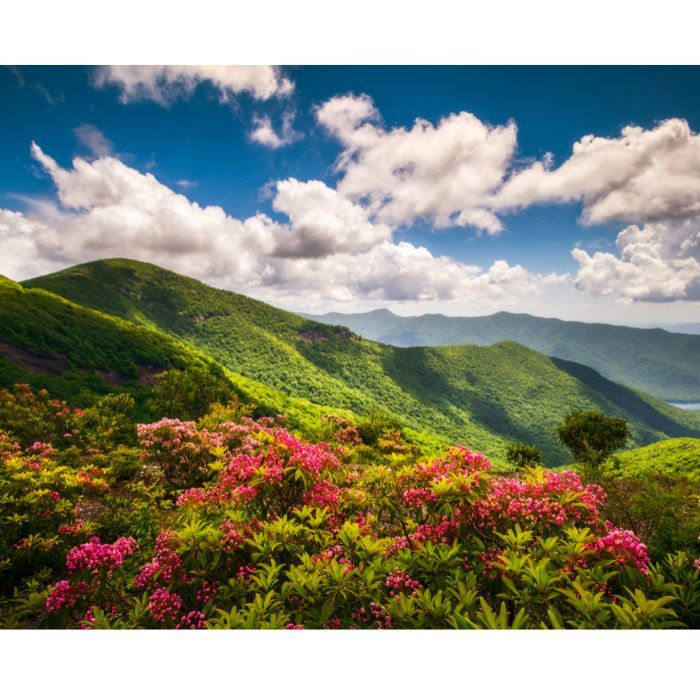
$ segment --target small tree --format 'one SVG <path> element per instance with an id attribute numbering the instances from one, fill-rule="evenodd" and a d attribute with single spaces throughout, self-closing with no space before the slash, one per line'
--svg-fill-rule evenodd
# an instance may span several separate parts
<path id="1" fill-rule="evenodd" d="M 213 372 L 201 367 L 194 366 L 183 370 L 172 369 L 159 375 L 157 384 L 154 388 L 151 403 L 151 409 L 156 417 L 175 417 L 184 420 L 195 420 L 206 414 L 212 403 L 225 403 L 234 396 L 233 386 L 224 376 L 216 376 Z"/>
<path id="2" fill-rule="evenodd" d="M 601 413 L 589 411 L 572 411 L 565 419 L 564 423 L 557 428 L 558 440 L 569 448 L 575 460 L 589 477 L 599 477 L 601 466 L 612 453 L 624 446 L 631 435 L 627 422 L 623 418 L 609 417 Z"/>
<path id="3" fill-rule="evenodd" d="M 508 444 L 506 450 L 506 457 L 509 462 L 519 468 L 534 467 L 542 464 L 542 455 L 539 448 L 522 442 Z"/>
<path id="4" fill-rule="evenodd" d="M 402 427 L 400 422 L 387 414 L 380 409 L 374 408 L 370 413 L 359 418 L 357 422 L 356 429 L 363 443 L 372 446 L 377 446 L 381 438 L 390 433 L 395 433 L 402 438 Z"/>

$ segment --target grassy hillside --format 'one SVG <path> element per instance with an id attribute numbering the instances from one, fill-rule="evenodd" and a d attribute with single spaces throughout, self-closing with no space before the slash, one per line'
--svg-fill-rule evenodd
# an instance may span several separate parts
<path id="1" fill-rule="evenodd" d="M 617 455 L 623 472 L 628 475 L 643 474 L 647 469 L 667 474 L 682 474 L 695 481 L 700 482 L 700 439 L 695 438 L 677 438 L 656 442 L 646 446 L 622 452 Z"/>
<path id="2" fill-rule="evenodd" d="M 28 290 L 5 278 L 0 278 L 0 382 L 5 386 L 14 382 L 25 382 L 48 389 L 60 397 L 70 397 L 75 405 L 88 402 L 97 394 L 103 394 L 122 386 L 128 392 L 149 383 L 156 374 L 170 368 L 182 368 L 195 364 L 206 366 L 213 372 L 222 372 L 215 364 L 173 338 L 75 304 L 49 292 L 39 289 Z"/>
<path id="3" fill-rule="evenodd" d="M 540 444 L 548 465 L 566 462 L 568 453 L 555 441 L 554 428 L 574 408 L 600 410 L 629 419 L 637 445 L 672 436 L 700 435 L 700 418 L 609 381 L 582 365 L 550 358 L 510 341 L 490 347 L 397 348 L 362 339 L 343 327 L 322 325 L 238 294 L 217 289 L 148 264 L 125 260 L 104 260 L 82 265 L 24 283 L 27 289 L 45 288 L 75 302 L 173 336 L 192 349 L 208 355 L 230 371 L 292 401 L 302 399 L 317 404 L 363 413 L 379 406 L 390 411 L 412 429 L 434 436 L 436 442 L 462 442 L 503 459 L 505 442 L 515 439 Z"/>
<path id="4" fill-rule="evenodd" d="M 288 395 L 230 371 L 191 347 L 165 334 L 74 303 L 40 288 L 26 289 L 0 275 L 0 388 L 20 382 L 29 384 L 37 389 L 43 388 L 77 406 L 90 404 L 96 397 L 112 392 L 130 393 L 141 403 L 148 395 L 150 386 L 158 373 L 168 369 L 182 369 L 194 366 L 205 367 L 213 376 L 229 378 L 241 399 L 254 402 L 269 414 L 286 413 L 292 427 L 311 430 L 321 416 L 328 414 L 332 408 Z M 417 436 L 420 442 L 431 443 L 425 436 Z"/>
<path id="5" fill-rule="evenodd" d="M 341 324 L 370 339 L 399 346 L 436 346 L 466 344 L 488 345 L 505 340 L 512 340 L 548 355 L 585 364 L 612 380 L 638 389 L 669 401 L 700 401 L 700 335 L 673 333 L 659 329 L 639 329 L 612 325 L 571 322 L 503 312 L 484 317 L 462 318 L 432 314 L 413 317 L 400 317 L 384 309 L 360 314 L 328 314 L 310 318 L 327 323 Z"/>

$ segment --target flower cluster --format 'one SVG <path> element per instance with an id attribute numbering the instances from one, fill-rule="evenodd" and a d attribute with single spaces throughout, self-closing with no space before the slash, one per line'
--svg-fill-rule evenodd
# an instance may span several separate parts
<path id="1" fill-rule="evenodd" d="M 338 457 L 325 442 L 316 444 L 299 439 L 284 429 L 259 423 L 249 423 L 244 426 L 245 430 L 238 435 L 239 444 L 228 452 L 228 460 L 217 481 L 209 487 L 187 489 L 178 500 L 178 505 L 194 507 L 218 506 L 224 504 L 249 505 L 266 517 L 276 513 L 280 514 L 302 504 L 333 508 L 339 505 L 340 489 L 327 478 L 341 466 Z"/>
<path id="2" fill-rule="evenodd" d="M 377 629 L 391 629 L 393 620 L 383 605 L 371 601 L 367 607 L 361 606 L 357 611 L 352 613 L 351 618 L 353 621 L 363 627 L 376 626 Z"/>
<path id="3" fill-rule="evenodd" d="M 177 486 L 187 486 L 199 483 L 206 472 L 212 458 L 211 448 L 222 439 L 218 435 L 214 440 L 208 430 L 198 430 L 194 422 L 175 419 L 164 418 L 158 422 L 150 424 L 138 424 L 137 433 L 142 452 L 142 459 L 158 466 L 162 471 L 167 482 Z"/>
<path id="4" fill-rule="evenodd" d="M 164 624 L 170 622 L 174 622 L 180 619 L 182 613 L 183 603 L 181 596 L 176 593 L 170 591 L 164 587 L 160 587 L 155 590 L 148 599 L 148 610 L 151 617 L 157 622 Z"/>
<path id="5" fill-rule="evenodd" d="M 334 442 L 346 445 L 355 445 L 361 443 L 361 438 L 355 425 L 348 419 L 332 414 L 325 417 L 324 420 L 327 425 L 328 431 L 330 435 L 329 439 Z"/>
<path id="6" fill-rule="evenodd" d="M 597 539 L 591 546 L 592 550 L 612 557 L 622 564 L 630 565 L 643 573 L 647 573 L 650 562 L 646 547 L 632 531 L 619 529 L 611 527 L 607 534 Z"/>
<path id="7" fill-rule="evenodd" d="M 395 596 L 400 593 L 404 593 L 408 595 L 414 595 L 424 587 L 421 584 L 410 577 L 408 573 L 396 567 L 393 572 L 388 575 L 385 581 L 385 585 L 389 591 L 389 596 Z"/>
<path id="8" fill-rule="evenodd" d="M 18 442 L 17 442 L 4 433 L 0 433 L 0 460 L 6 460 L 18 456 L 21 452 L 21 448 Z"/>
<path id="9" fill-rule="evenodd" d="M 104 582 L 111 580 L 112 575 L 123 565 L 126 558 L 134 555 L 139 547 L 133 538 L 120 538 L 112 544 L 101 542 L 96 536 L 89 541 L 71 549 L 66 559 L 66 568 L 71 576 L 69 580 L 61 580 L 52 587 L 45 603 L 46 612 L 56 612 L 66 609 L 90 607 L 92 597 L 100 591 Z M 101 603 L 109 603 L 108 596 Z"/>
<path id="10" fill-rule="evenodd" d="M 45 609 L 49 612 L 55 612 L 67 608 L 73 607 L 82 596 L 84 596 L 90 592 L 90 583 L 84 580 L 73 583 L 67 580 L 61 580 L 52 587 L 46 600 L 45 605 Z"/>
<path id="11" fill-rule="evenodd" d="M 558 473 L 539 469 L 524 478 L 494 478 L 489 495 L 475 504 L 474 514 L 480 526 L 494 527 L 508 523 L 519 523 L 530 526 L 553 526 L 560 527 L 567 523 L 589 525 L 595 523 L 599 516 L 599 510 L 604 501 L 604 493 L 600 487 L 594 484 L 583 485 L 578 475 L 570 471 Z"/>
<path id="12" fill-rule="evenodd" d="M 102 543 L 98 537 L 93 537 L 87 542 L 71 549 L 66 560 L 66 567 L 71 574 L 80 571 L 87 571 L 93 574 L 114 570 L 122 565 L 125 558 L 134 554 L 139 546 L 132 537 L 118 539 L 113 544 Z"/>
<path id="13" fill-rule="evenodd" d="M 177 537 L 169 531 L 163 531 L 158 536 L 155 543 L 155 552 L 152 560 L 142 566 L 135 579 L 135 584 L 137 588 L 149 589 L 155 586 L 158 582 L 185 581 L 187 577 L 182 568 L 182 559 L 175 549 L 177 545 Z"/>

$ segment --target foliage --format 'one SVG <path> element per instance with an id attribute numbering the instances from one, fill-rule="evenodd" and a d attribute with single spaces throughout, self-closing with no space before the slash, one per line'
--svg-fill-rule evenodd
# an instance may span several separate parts
<path id="1" fill-rule="evenodd" d="M 609 471 L 622 475 L 643 477 L 651 471 L 659 472 L 672 476 L 683 476 L 695 483 L 700 482 L 700 439 L 694 438 L 677 438 L 656 442 L 644 447 L 624 451 L 615 456 L 606 467 Z"/>
<path id="2" fill-rule="evenodd" d="M 460 445 L 433 459 L 419 460 L 410 452 L 363 444 L 351 423 L 337 416 L 327 421 L 328 441 L 311 442 L 290 431 L 283 419 L 240 417 L 227 421 L 240 406 L 214 406 L 200 424 L 173 418 L 135 426 L 141 450 L 120 443 L 110 418 L 123 399 L 116 398 L 95 404 L 89 440 L 77 431 L 59 448 L 43 442 L 24 447 L 5 434 L 0 439 L 0 625 L 6 627 L 219 629 L 224 628 L 360 628 L 383 629 L 643 628 L 698 627 L 700 607 L 700 559 L 682 551 L 653 559 L 638 535 L 622 523 L 607 520 L 606 491 L 571 472 L 528 467 L 515 476 L 498 475 L 485 456 Z M 114 468 L 118 454 L 126 463 L 138 462 L 137 470 Z"/>
<path id="3" fill-rule="evenodd" d="M 534 467 L 542 464 L 542 454 L 538 447 L 520 442 L 518 443 L 510 443 L 506 449 L 506 458 L 512 464 L 521 469 L 527 467 Z"/>
<path id="4" fill-rule="evenodd" d="M 379 443 L 380 439 L 391 433 L 396 433 L 401 431 L 401 423 L 397 420 L 388 416 L 385 412 L 378 409 L 375 409 L 359 419 L 355 427 L 360 438 L 364 444 L 375 446 Z"/>
<path id="5" fill-rule="evenodd" d="M 491 455 L 496 466 L 507 468 L 505 449 L 507 442 L 520 441 L 540 446 L 546 466 L 562 465 L 568 454 L 552 432 L 570 408 L 620 415 L 630 422 L 635 445 L 672 436 L 700 435 L 699 417 L 609 381 L 585 367 L 547 357 L 509 341 L 488 347 L 395 348 L 365 340 L 340 327 L 315 323 L 241 295 L 216 289 L 149 264 L 126 260 L 105 260 L 81 265 L 25 283 L 35 295 L 42 287 L 85 307 L 99 310 L 122 323 L 180 343 L 180 348 L 200 357 L 204 355 L 227 369 L 241 400 L 258 404 L 260 415 L 287 414 L 291 423 L 301 428 L 310 412 L 323 405 L 323 413 L 367 415 L 380 408 L 415 433 L 421 445 L 431 451 L 462 441 Z M 187 361 L 163 366 L 183 369 Z M 168 417 L 188 418 L 179 413 Z"/>
<path id="6" fill-rule="evenodd" d="M 170 370 L 158 376 L 151 400 L 151 410 L 154 415 L 177 417 L 186 420 L 195 420 L 203 416 L 208 410 L 210 405 L 216 402 L 225 403 L 231 400 L 235 395 L 232 383 L 223 377 L 217 377 L 208 372 L 203 368 L 194 366 L 181 370 Z"/>
<path id="7" fill-rule="evenodd" d="M 556 429 L 559 440 L 569 448 L 576 462 L 581 465 L 589 477 L 593 478 L 598 476 L 602 464 L 611 454 L 625 445 L 631 435 L 627 422 L 621 418 L 612 417 L 596 412 L 573 411 L 567 415 L 563 424 Z"/>

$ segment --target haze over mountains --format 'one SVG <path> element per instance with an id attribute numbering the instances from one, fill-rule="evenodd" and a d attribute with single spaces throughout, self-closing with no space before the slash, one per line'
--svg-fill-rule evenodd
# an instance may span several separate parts
<path id="1" fill-rule="evenodd" d="M 660 329 L 645 329 L 605 324 L 575 322 L 503 312 L 481 317 L 449 317 L 437 313 L 411 317 L 398 316 L 385 308 L 369 312 L 354 314 L 332 313 L 319 316 L 304 315 L 320 322 L 344 325 L 363 336 L 380 342 L 403 347 L 419 346 L 486 345 L 511 340 L 548 355 L 588 365 L 613 381 L 634 387 L 668 401 L 687 402 L 700 401 L 700 335 L 674 333 Z"/>
<path id="2" fill-rule="evenodd" d="M 540 445 L 547 465 L 563 464 L 569 456 L 556 439 L 553 430 L 572 409 L 597 410 L 627 418 L 633 431 L 633 445 L 643 445 L 667 437 L 700 436 L 700 417 L 607 379 L 583 364 L 552 358 L 508 340 L 489 347 L 465 346 L 399 348 L 364 339 L 341 327 L 321 324 L 232 292 L 217 289 L 146 263 L 120 259 L 91 262 L 21 284 L 0 279 L 0 383 L 25 381 L 73 401 L 112 391 L 128 391 L 136 396 L 163 369 L 196 365 L 230 379 L 243 399 L 256 402 L 268 413 L 286 413 L 291 427 L 300 428 L 331 412 L 362 414 L 379 407 L 397 417 L 428 450 L 459 442 L 490 453 L 502 465 L 507 442 L 517 439 Z"/>

